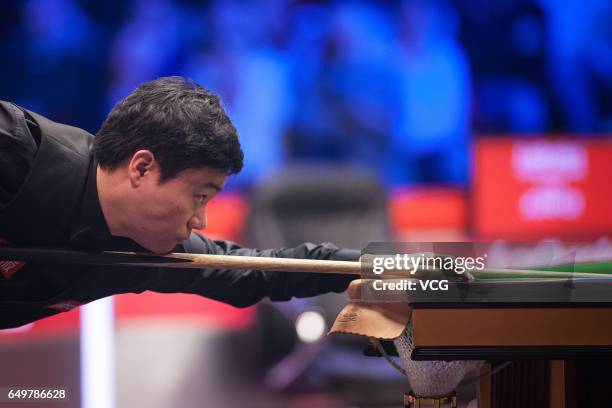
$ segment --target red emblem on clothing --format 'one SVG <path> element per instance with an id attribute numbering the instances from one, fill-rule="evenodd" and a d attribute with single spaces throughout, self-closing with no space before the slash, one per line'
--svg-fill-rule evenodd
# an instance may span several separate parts
<path id="1" fill-rule="evenodd" d="M 0 272 L 4 277 L 8 279 L 25 265 L 25 262 L 19 261 L 6 261 L 0 260 Z M 10 243 L 3 238 L 0 238 L 0 245 L 6 245 Z"/>
<path id="2" fill-rule="evenodd" d="M 82 305 L 82 303 L 74 300 L 67 300 L 69 301 L 65 301 L 59 302 L 55 304 L 46 306 L 48 308 L 50 308 L 58 311 L 63 312 L 69 311 L 78 306 Z"/>

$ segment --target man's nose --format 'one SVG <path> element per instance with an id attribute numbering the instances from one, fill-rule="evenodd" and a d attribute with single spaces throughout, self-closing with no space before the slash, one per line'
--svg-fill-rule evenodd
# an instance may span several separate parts
<path id="1" fill-rule="evenodd" d="M 206 214 L 204 209 L 202 209 L 202 210 L 194 214 L 191 218 L 188 224 L 189 228 L 193 229 L 202 230 L 206 228 L 207 224 L 207 219 Z"/>

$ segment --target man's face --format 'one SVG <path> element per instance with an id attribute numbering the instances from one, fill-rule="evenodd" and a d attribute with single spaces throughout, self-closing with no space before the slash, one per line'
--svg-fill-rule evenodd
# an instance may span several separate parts
<path id="1" fill-rule="evenodd" d="M 159 168 L 157 167 L 144 178 L 139 186 L 136 198 L 138 202 L 138 211 L 135 215 L 134 222 L 131 226 L 130 237 L 144 248 L 156 253 L 168 253 L 189 237 L 192 229 L 204 229 L 207 223 L 206 216 L 206 205 L 223 187 L 227 179 L 227 174 L 208 167 L 186 170 L 178 174 L 175 178 L 159 183 Z"/>

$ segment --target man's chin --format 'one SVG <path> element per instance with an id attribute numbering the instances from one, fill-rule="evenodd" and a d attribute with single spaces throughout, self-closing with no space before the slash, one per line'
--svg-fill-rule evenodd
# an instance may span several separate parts
<path id="1" fill-rule="evenodd" d="M 163 245 L 140 245 L 142 246 L 146 249 L 157 255 L 166 255 L 176 251 L 175 250 L 178 245 L 179 244 L 173 243 L 169 244 Z"/>
<path id="2" fill-rule="evenodd" d="M 171 253 L 176 252 L 176 248 L 177 246 L 175 243 L 175 245 L 168 249 L 165 249 L 158 252 L 156 252 L 156 254 L 161 255 L 167 255 Z"/>

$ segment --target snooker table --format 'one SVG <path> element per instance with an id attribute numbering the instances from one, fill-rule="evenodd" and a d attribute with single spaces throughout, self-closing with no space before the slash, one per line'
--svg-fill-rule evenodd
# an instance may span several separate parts
<path id="1" fill-rule="evenodd" d="M 349 289 L 349 298 L 352 309 L 343 310 L 336 322 L 341 324 L 331 332 L 350 332 L 364 334 L 341 325 L 348 315 L 357 320 L 363 317 L 371 319 L 371 326 L 389 338 L 390 333 L 380 322 L 380 316 L 368 317 L 363 311 L 372 307 L 386 310 L 385 317 L 392 316 L 392 326 L 402 326 L 402 317 L 412 322 L 414 349 L 411 357 L 415 360 L 486 360 L 482 373 L 509 360 L 513 363 L 479 384 L 479 403 L 481 408 L 543 408 L 612 407 L 612 280 L 600 279 L 549 280 L 539 279 L 507 279 L 452 283 L 446 291 L 429 291 L 417 290 L 404 293 L 405 301 L 398 305 L 397 295 L 378 300 L 372 290 L 373 280 L 356 280 Z"/>

